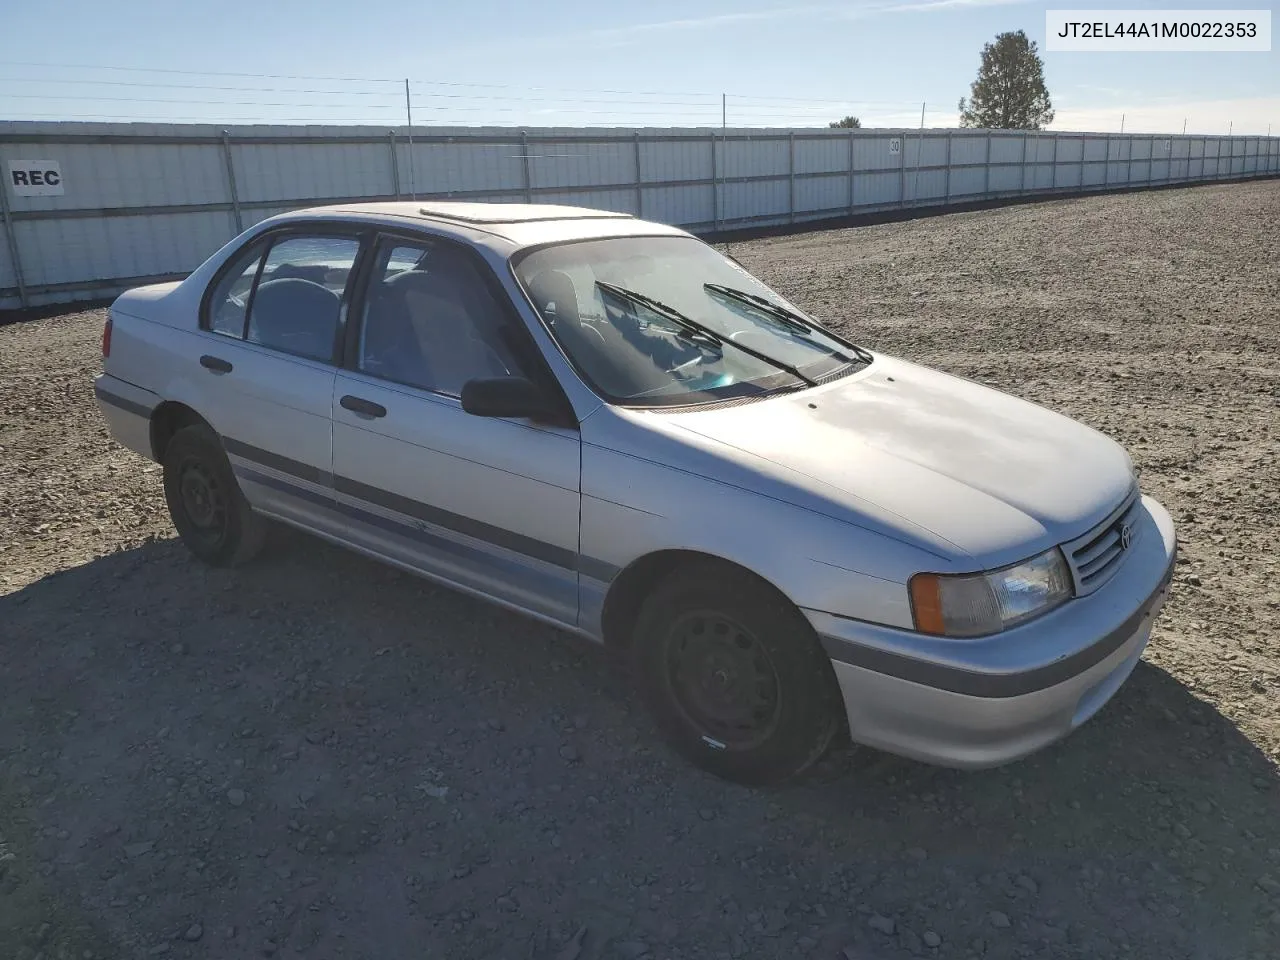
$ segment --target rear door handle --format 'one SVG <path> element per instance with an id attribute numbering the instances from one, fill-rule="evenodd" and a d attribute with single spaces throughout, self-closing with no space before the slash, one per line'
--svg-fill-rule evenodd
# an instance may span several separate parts
<path id="1" fill-rule="evenodd" d="M 386 416 L 387 412 L 384 406 L 368 400 L 350 395 L 345 395 L 340 400 L 340 405 L 344 408 L 358 414 L 372 418 L 380 418 Z"/>
<path id="2" fill-rule="evenodd" d="M 216 374 L 225 374 L 232 371 L 233 365 L 229 362 L 217 357 L 209 355 L 202 355 L 199 361 L 201 366 Z"/>

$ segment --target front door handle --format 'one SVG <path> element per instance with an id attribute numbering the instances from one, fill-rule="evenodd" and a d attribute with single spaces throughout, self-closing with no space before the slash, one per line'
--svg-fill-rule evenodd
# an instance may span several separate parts
<path id="1" fill-rule="evenodd" d="M 209 355 L 202 355 L 199 361 L 201 366 L 214 373 L 219 375 L 228 373 L 232 371 L 233 365 L 229 362 L 217 357 Z"/>
<path id="2" fill-rule="evenodd" d="M 384 406 L 368 400 L 350 395 L 345 395 L 340 400 L 340 405 L 344 408 L 358 414 L 372 418 L 380 418 L 386 416 L 387 411 Z"/>

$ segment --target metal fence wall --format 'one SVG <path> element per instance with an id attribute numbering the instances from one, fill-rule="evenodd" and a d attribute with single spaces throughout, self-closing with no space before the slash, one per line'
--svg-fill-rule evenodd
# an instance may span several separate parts
<path id="1" fill-rule="evenodd" d="M 701 231 L 789 223 L 904 207 L 935 206 L 999 198 L 1265 176 L 1280 173 L 1280 138 L 1046 133 L 970 130 L 702 129 L 418 128 L 408 128 L 257 126 L 228 128 L 193 125 L 0 122 L 0 166 L 6 171 L 39 160 L 59 164 L 61 196 L 16 196 L 7 171 L 0 188 L 4 238 L 0 245 L 0 308 L 109 296 L 135 283 L 182 276 L 246 226 L 288 209 L 334 202 L 423 198 L 566 203 L 621 211 Z"/>

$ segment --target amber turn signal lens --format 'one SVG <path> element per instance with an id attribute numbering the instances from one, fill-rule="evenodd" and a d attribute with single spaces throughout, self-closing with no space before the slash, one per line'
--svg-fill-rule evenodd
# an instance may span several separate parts
<path id="1" fill-rule="evenodd" d="M 922 632 L 937 635 L 945 635 L 940 585 L 938 575 L 922 573 L 912 577 L 909 583 L 909 589 L 916 628 Z"/>

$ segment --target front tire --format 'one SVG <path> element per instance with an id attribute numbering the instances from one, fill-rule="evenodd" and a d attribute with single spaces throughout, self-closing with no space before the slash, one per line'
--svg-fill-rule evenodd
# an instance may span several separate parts
<path id="1" fill-rule="evenodd" d="M 226 567 L 245 563 L 259 553 L 265 538 L 265 521 L 253 511 L 241 492 L 216 433 L 206 425 L 196 424 L 179 429 L 168 442 L 164 455 L 164 491 L 171 518 L 182 541 L 198 558 L 213 566 Z"/>
<path id="2" fill-rule="evenodd" d="M 725 779 L 750 785 L 769 785 L 795 778 L 821 758 L 841 726 L 841 701 L 831 665 L 809 623 L 789 601 L 765 582 L 725 564 L 709 563 L 683 567 L 664 580 L 642 606 L 630 651 L 640 690 L 664 738 L 695 764 Z"/>

